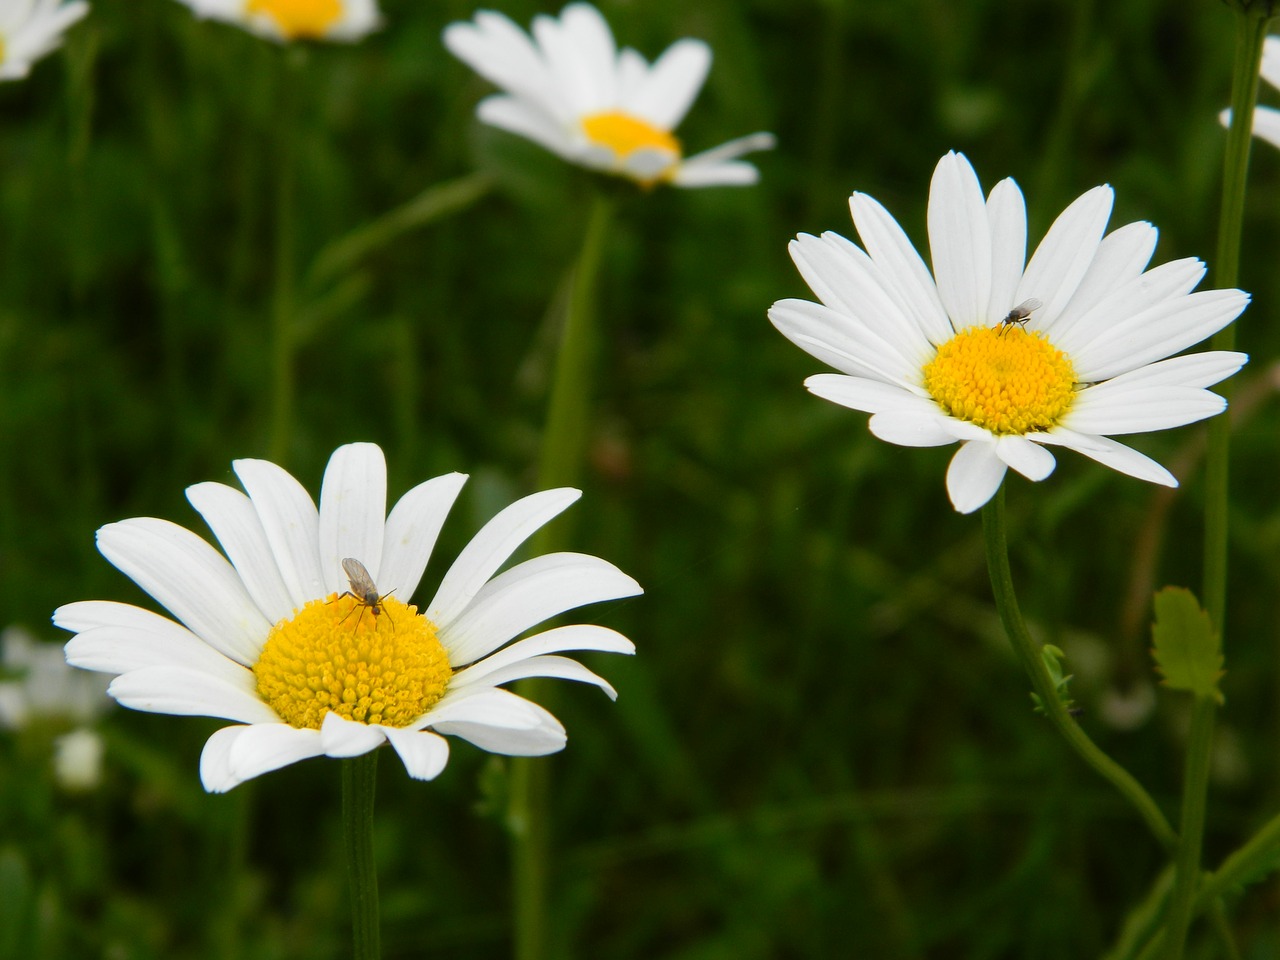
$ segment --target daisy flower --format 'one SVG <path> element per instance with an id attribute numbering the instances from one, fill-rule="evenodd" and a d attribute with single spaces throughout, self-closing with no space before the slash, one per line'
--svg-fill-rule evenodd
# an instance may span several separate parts
<path id="1" fill-rule="evenodd" d="M 544 14 L 533 19 L 532 38 L 501 13 L 482 9 L 471 22 L 452 23 L 444 32 L 444 44 L 455 55 L 505 92 L 483 99 L 476 112 L 483 121 L 529 139 L 569 161 L 588 168 L 630 178 L 647 185 L 665 181 L 683 187 L 754 184 L 758 179 L 758 169 L 738 157 L 774 146 L 773 135 L 759 132 L 685 159 L 681 144 L 672 132 L 685 115 L 706 79 L 711 60 L 711 49 L 702 41 L 686 38 L 673 43 L 652 66 L 632 48 L 617 49 L 610 27 L 596 8 L 583 2 L 566 5 L 558 19 Z"/>
<path id="2" fill-rule="evenodd" d="M 309 39 L 352 42 L 360 40 L 382 24 L 376 0 L 180 0 L 198 16 L 232 23 L 265 38 L 281 42 Z"/>
<path id="3" fill-rule="evenodd" d="M 534 625 L 578 606 L 641 593 L 636 582 L 602 559 L 569 552 L 536 557 L 493 575 L 531 534 L 579 498 L 578 490 L 556 488 L 521 499 L 496 515 L 455 559 L 422 612 L 410 603 L 447 513 L 466 478 L 452 473 L 415 486 L 386 514 L 386 466 L 380 447 L 362 442 L 338 448 L 326 468 L 318 509 L 298 481 L 270 461 L 238 460 L 232 466 L 246 492 L 213 481 L 188 487 L 187 498 L 207 523 L 226 555 L 183 527 L 155 518 L 133 518 L 100 528 L 96 540 L 103 555 L 174 615 L 173 620 L 129 604 L 101 601 L 73 602 L 55 611 L 54 623 L 77 634 L 66 645 L 66 659 L 75 666 L 116 675 L 107 691 L 123 706 L 156 713 L 208 716 L 236 721 L 208 738 L 199 769 L 205 789 L 219 793 L 266 772 L 312 756 L 353 757 L 390 742 L 412 778 L 430 780 L 442 771 L 449 753 L 444 734 L 458 736 L 486 750 L 511 755 L 544 755 L 564 748 L 566 731 L 549 712 L 499 686 L 524 677 L 549 676 L 589 682 L 616 696 L 610 684 L 560 652 L 585 649 L 632 654 L 633 643 L 613 630 L 593 625 L 563 625 L 506 645 Z"/>
<path id="4" fill-rule="evenodd" d="M 1276 147 L 1280 147 L 1280 110 L 1259 105 L 1254 110 L 1252 134 Z M 1265 39 L 1260 70 L 1260 77 L 1274 88 L 1280 88 L 1280 37 L 1270 36 Z M 1224 126 L 1229 126 L 1232 113 L 1229 108 L 1221 112 L 1219 118 Z"/>
<path id="5" fill-rule="evenodd" d="M 0 80 L 12 80 L 25 78 L 34 62 L 56 49 L 61 43 L 63 33 L 88 13 L 89 5 L 81 0 L 64 3 L 60 0 L 0 0 Z"/>
<path id="6" fill-rule="evenodd" d="M 769 319 L 790 341 L 842 372 L 812 376 L 805 382 L 811 393 L 870 415 L 870 432 L 888 442 L 912 447 L 961 443 L 946 475 L 951 504 L 960 512 L 973 512 L 992 498 L 1009 467 L 1036 482 L 1054 470 L 1053 446 L 1067 447 L 1123 473 L 1167 486 L 1178 485 L 1171 473 L 1151 459 L 1110 437 L 1178 427 L 1222 412 L 1227 402 L 1206 389 L 1236 372 L 1248 359 L 1241 353 L 1217 351 L 1171 357 L 1229 324 L 1248 305 L 1248 295 L 1238 290 L 1193 291 L 1206 270 L 1194 257 L 1147 269 L 1158 235 L 1152 224 L 1136 221 L 1105 234 L 1114 198 L 1110 186 L 1098 186 L 1078 198 L 1057 218 L 1029 261 L 1025 262 L 1026 214 L 1022 194 L 1012 179 L 1000 181 L 985 199 L 978 178 L 965 156 L 949 152 L 935 168 L 927 209 L 932 275 L 894 218 L 873 198 L 856 192 L 849 201 L 862 248 L 837 234 L 801 235 L 789 245 L 792 258 L 821 303 L 787 299 L 772 305 Z"/>

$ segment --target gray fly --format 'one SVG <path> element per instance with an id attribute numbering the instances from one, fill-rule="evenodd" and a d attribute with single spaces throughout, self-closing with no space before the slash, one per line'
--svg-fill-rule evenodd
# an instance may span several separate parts
<path id="1" fill-rule="evenodd" d="M 1000 335 L 1004 334 L 1008 327 L 1015 324 L 1020 325 L 1025 331 L 1025 326 L 1033 312 L 1044 306 L 1043 302 L 1037 298 L 1029 298 L 1011 309 L 1007 315 L 1000 322 Z"/>

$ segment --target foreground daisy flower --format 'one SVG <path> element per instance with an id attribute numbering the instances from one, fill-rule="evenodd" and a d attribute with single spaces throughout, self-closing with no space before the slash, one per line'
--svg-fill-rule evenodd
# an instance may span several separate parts
<path id="1" fill-rule="evenodd" d="M 0 80 L 13 80 L 25 78 L 35 62 L 61 45 L 63 33 L 88 13 L 89 5 L 81 0 L 64 3 L 60 0 L 0 0 Z"/>
<path id="2" fill-rule="evenodd" d="M 999 182 L 985 200 L 976 174 L 964 156 L 949 152 L 935 169 L 927 208 L 933 275 L 885 208 L 866 194 L 854 193 L 849 206 L 865 251 L 838 234 L 801 235 L 789 245 L 792 258 L 821 303 L 787 299 L 772 305 L 769 320 L 798 346 L 842 372 L 809 377 L 805 385 L 816 395 L 872 415 L 869 427 L 878 438 L 908 447 L 961 443 L 947 473 L 947 489 L 955 509 L 968 514 L 985 504 L 1000 486 L 1008 466 L 1034 482 L 1047 478 L 1056 464 L 1048 446 L 1065 446 L 1125 474 L 1174 487 L 1178 481 L 1157 462 L 1109 437 L 1181 426 L 1222 412 L 1227 402 L 1205 389 L 1236 372 L 1248 359 L 1243 353 L 1208 352 L 1167 359 L 1229 324 L 1248 305 L 1248 295 L 1236 289 L 1192 292 L 1206 270 L 1194 257 L 1144 270 L 1156 247 L 1157 230 L 1148 222 L 1131 223 L 1104 235 L 1113 200 L 1111 187 L 1097 186 L 1073 202 L 1053 224 L 1029 262 L 1025 264 L 1026 216 L 1022 194 L 1011 178 Z"/>
<path id="3" fill-rule="evenodd" d="M 444 32 L 444 43 L 451 52 L 505 92 L 481 101 L 477 113 L 483 121 L 532 140 L 570 162 L 648 184 L 667 182 L 683 187 L 754 184 L 758 179 L 758 169 L 738 157 L 775 145 L 771 133 L 755 133 L 684 160 L 682 146 L 672 132 L 686 114 L 706 78 L 712 55 L 707 44 L 690 38 L 677 41 L 652 66 L 632 48 L 617 49 L 610 28 L 596 8 L 583 2 L 564 7 L 559 19 L 545 15 L 534 17 L 532 38 L 501 13 L 480 10 L 471 22 L 451 24 Z"/>
<path id="4" fill-rule="evenodd" d="M 376 0 L 179 0 L 194 11 L 197 16 L 229 22 L 268 39 L 284 42 L 306 39 L 353 42 L 361 39 L 379 27 L 381 22 Z"/>
<path id="5" fill-rule="evenodd" d="M 1280 110 L 1273 108 L 1257 105 L 1254 111 L 1252 131 L 1254 135 L 1280 149 Z M 1280 37 L 1270 36 L 1264 41 L 1262 61 L 1260 67 L 1260 77 L 1274 88 L 1280 88 Z M 1224 126 L 1229 126 L 1232 113 L 1230 108 L 1222 111 L 1219 117 Z"/>
<path id="6" fill-rule="evenodd" d="M 179 623 L 130 604 L 89 600 L 58 608 L 53 622 L 78 634 L 66 644 L 66 659 L 75 666 L 117 675 L 108 691 L 121 705 L 150 712 L 218 717 L 238 722 L 215 733 L 205 745 L 200 766 L 205 789 L 221 793 L 250 778 L 312 756 L 353 757 L 390 742 L 412 778 L 433 779 L 447 763 L 448 747 L 441 734 L 457 735 L 490 752 L 538 756 L 563 749 L 565 729 L 546 709 L 498 687 L 521 677 L 546 676 L 585 681 L 615 695 L 609 684 L 577 662 L 554 654 L 572 649 L 633 653 L 631 642 L 611 629 L 588 625 L 560 626 L 503 647 L 508 641 L 550 617 L 582 605 L 641 593 L 636 582 L 602 559 L 570 552 L 541 556 L 494 573 L 531 534 L 579 498 L 576 489 L 550 490 L 521 499 L 495 516 L 457 557 L 422 613 L 407 602 L 416 589 L 441 526 L 466 477 L 458 473 L 437 477 L 413 488 L 385 515 L 386 479 L 383 452 L 373 444 L 350 444 L 335 451 L 324 474 L 319 510 L 294 477 L 266 460 L 239 460 L 232 466 L 248 494 L 219 483 L 196 483 L 186 494 L 222 545 L 226 558 L 196 534 L 162 519 L 136 518 L 107 525 L 98 531 L 99 551 L 171 612 Z"/>

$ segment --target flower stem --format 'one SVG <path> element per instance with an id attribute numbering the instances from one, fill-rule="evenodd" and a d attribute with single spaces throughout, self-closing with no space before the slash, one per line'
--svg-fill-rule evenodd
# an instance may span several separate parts
<path id="1" fill-rule="evenodd" d="M 1072 717 L 1061 700 L 1041 655 L 1039 646 L 1030 635 L 1019 609 L 1013 585 L 1008 555 L 1003 485 L 985 507 L 982 514 L 988 566 L 997 608 L 1007 635 L 1017 657 L 1027 674 L 1049 720 L 1076 753 L 1100 775 L 1111 783 L 1135 808 L 1155 837 L 1167 849 L 1175 849 L 1178 839 L 1171 826 L 1149 794 L 1133 776 L 1099 748 Z"/>
<path id="2" fill-rule="evenodd" d="M 537 480 L 537 490 L 576 484 L 582 476 L 589 420 L 593 357 L 595 352 L 595 294 L 598 271 L 613 206 L 609 198 L 598 192 L 593 202 L 582 247 L 573 274 L 567 309 L 557 355 Z M 551 844 L 549 809 L 549 771 L 545 761 L 517 757 L 511 761 L 507 821 L 513 844 L 514 957 L 518 960 L 544 960 L 548 953 L 548 911 Z M 561 550 L 566 528 L 562 524 L 542 528 L 532 543 L 537 555 Z M 517 684 L 517 693 L 528 696 L 545 688 L 538 679 L 528 679 Z M 545 702 L 545 694 L 534 697 Z"/>
<path id="3" fill-rule="evenodd" d="M 1215 285 L 1221 288 L 1235 287 L 1238 278 L 1245 191 L 1260 68 L 1269 17 L 1253 9 L 1237 6 L 1235 63 L 1232 87 L 1232 122 L 1228 131 L 1224 160 L 1223 190 L 1215 268 Z M 1201 870 L 1200 865 L 1216 704 L 1210 697 L 1196 699 L 1187 751 L 1175 879 L 1168 917 L 1165 956 L 1171 960 L 1181 960 L 1194 910 L 1194 901 Z M 1218 417 L 1210 424 L 1206 471 L 1203 601 L 1215 634 L 1223 636 L 1227 590 L 1230 418 Z M 1214 350 L 1232 350 L 1235 345 L 1235 325 L 1231 323 L 1213 337 Z"/>
<path id="4" fill-rule="evenodd" d="M 380 960 L 379 903 L 373 845 L 373 816 L 378 752 L 373 750 L 363 755 L 342 761 L 342 805 L 344 840 L 351 900 L 353 939 L 353 960 Z"/>

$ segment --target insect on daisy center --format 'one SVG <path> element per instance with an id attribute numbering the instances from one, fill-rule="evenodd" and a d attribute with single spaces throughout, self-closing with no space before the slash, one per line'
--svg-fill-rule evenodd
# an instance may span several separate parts
<path id="1" fill-rule="evenodd" d="M 582 121 L 583 130 L 589 140 L 598 145 L 606 147 L 622 159 L 639 150 L 646 149 L 664 152 L 672 155 L 673 161 L 681 156 L 681 144 L 669 131 L 660 129 L 645 121 L 623 112 L 612 111 L 587 116 Z"/>
<path id="2" fill-rule="evenodd" d="M 254 669 L 259 696 L 273 708 L 281 718 L 294 727 L 319 729 L 326 713 L 332 711 L 351 721 L 395 727 L 404 727 L 421 716 L 444 695 L 452 673 L 445 650 L 438 639 L 434 624 L 412 607 L 388 595 L 378 599 L 379 612 L 374 614 L 366 600 L 348 593 L 310 601 L 300 611 L 273 626 Z"/>
<path id="3" fill-rule="evenodd" d="M 316 38 L 324 36 L 342 14 L 342 0 L 246 0 L 245 12 L 249 15 L 262 14 L 274 20 L 283 35 L 287 38 L 309 37 Z"/>
<path id="4" fill-rule="evenodd" d="M 1050 429 L 1067 413 L 1075 394 L 1075 373 L 1068 358 L 1039 333 L 1027 331 L 1013 323 L 990 327 L 976 326 L 963 330 L 939 347 L 936 356 L 923 369 L 924 385 L 949 416 L 974 423 L 998 435 L 1018 435 Z"/>

